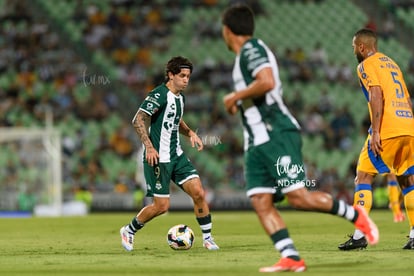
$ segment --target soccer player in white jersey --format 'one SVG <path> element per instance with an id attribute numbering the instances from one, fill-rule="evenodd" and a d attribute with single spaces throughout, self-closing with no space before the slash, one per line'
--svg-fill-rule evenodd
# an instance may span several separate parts
<path id="1" fill-rule="evenodd" d="M 379 236 L 377 227 L 370 219 L 363 208 L 359 206 L 353 207 L 340 200 L 333 199 L 329 194 L 317 191 L 312 193 L 307 190 L 306 185 L 313 185 L 312 180 L 306 180 L 302 158 L 300 128 L 282 100 L 282 86 L 279 76 L 279 70 L 275 56 L 261 39 L 253 37 L 254 27 L 254 15 L 251 9 L 245 5 L 230 6 L 222 15 L 222 33 L 224 41 L 230 50 L 236 54 L 233 71 L 234 91 L 226 95 L 223 100 L 226 109 L 230 114 L 234 114 L 239 110 L 241 114 L 245 141 L 245 171 L 247 195 L 264 229 L 271 239 L 274 246 L 281 254 L 281 259 L 272 266 L 260 268 L 260 272 L 268 272 L 289 271 L 300 272 L 306 270 L 305 262 L 300 257 L 288 232 L 287 227 L 274 204 L 274 200 L 286 196 L 290 205 L 298 209 L 329 213 L 342 217 L 355 224 L 358 229 L 365 233 L 370 244 L 377 244 Z"/>
<path id="2" fill-rule="evenodd" d="M 182 92 L 188 85 L 193 66 L 189 60 L 178 55 L 167 62 L 165 73 L 165 82 L 151 91 L 140 106 L 132 121 L 134 127 L 145 148 L 143 156 L 144 174 L 147 187 L 147 196 L 153 197 L 153 202 L 141 209 L 128 225 L 123 226 L 120 231 L 122 245 L 128 251 L 133 250 L 134 234 L 152 219 L 168 211 L 169 207 L 170 181 L 172 181 L 187 193 L 193 200 L 196 219 L 201 228 L 203 239 L 203 246 L 210 251 L 219 249 L 211 234 L 212 222 L 208 204 L 205 198 L 205 193 L 197 171 L 184 153 L 180 145 L 180 133 L 190 139 L 192 147 L 196 147 L 200 152 L 203 148 L 203 142 L 194 131 L 183 120 L 183 114 L 185 98 Z"/>

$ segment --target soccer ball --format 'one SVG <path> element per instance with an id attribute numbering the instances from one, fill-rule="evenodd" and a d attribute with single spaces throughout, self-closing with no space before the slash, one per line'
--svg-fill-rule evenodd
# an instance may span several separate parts
<path id="1" fill-rule="evenodd" d="M 187 250 L 191 248 L 193 244 L 194 240 L 194 233 L 192 229 L 186 225 L 182 224 L 181 224 L 173 226 L 169 230 L 167 236 L 167 241 L 170 247 L 175 250 Z"/>

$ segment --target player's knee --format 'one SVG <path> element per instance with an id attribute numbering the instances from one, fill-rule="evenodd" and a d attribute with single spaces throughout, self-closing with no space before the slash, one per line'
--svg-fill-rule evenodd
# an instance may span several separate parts
<path id="1" fill-rule="evenodd" d="M 273 198 L 271 194 L 255 194 L 250 197 L 250 201 L 252 206 L 257 213 L 262 212 L 260 211 L 266 210 L 270 207 L 273 207 L 272 201 L 269 199 Z"/>
<path id="2" fill-rule="evenodd" d="M 362 171 L 358 171 L 354 181 L 355 185 L 360 184 L 371 184 L 373 180 L 374 176 L 368 173 Z"/>
<path id="3" fill-rule="evenodd" d="M 193 200 L 193 201 L 198 202 L 203 201 L 205 197 L 205 194 L 203 189 L 201 188 L 197 189 L 196 189 L 192 191 L 190 195 Z"/>
<path id="4" fill-rule="evenodd" d="M 166 213 L 169 209 L 169 201 L 164 201 L 162 202 L 157 202 L 154 206 L 157 212 L 157 215 L 160 215 Z"/>

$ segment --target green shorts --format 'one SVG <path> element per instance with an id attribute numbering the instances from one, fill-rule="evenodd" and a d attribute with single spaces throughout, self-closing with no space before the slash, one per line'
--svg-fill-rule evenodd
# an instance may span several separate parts
<path id="1" fill-rule="evenodd" d="M 302 144 L 300 133 L 296 131 L 288 131 L 279 134 L 270 141 L 262 145 L 250 147 L 245 154 L 245 166 L 246 192 L 248 197 L 260 193 L 271 193 L 281 197 L 286 193 L 304 187 L 306 183 L 305 168 L 303 163 L 301 150 Z"/>
<path id="2" fill-rule="evenodd" d="M 170 182 L 172 181 L 181 188 L 183 188 L 180 186 L 188 180 L 199 176 L 197 170 L 193 166 L 189 159 L 183 154 L 168 163 L 160 163 L 154 166 L 150 166 L 145 160 L 144 163 L 144 173 L 145 179 L 147 186 L 147 197 L 169 197 L 170 191 Z"/>

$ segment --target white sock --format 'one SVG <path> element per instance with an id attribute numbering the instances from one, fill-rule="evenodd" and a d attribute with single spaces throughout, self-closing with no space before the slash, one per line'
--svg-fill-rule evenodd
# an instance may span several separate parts
<path id="1" fill-rule="evenodd" d="M 358 240 L 362 238 L 363 236 L 364 238 L 364 234 L 358 229 L 356 229 L 353 235 L 353 239 Z"/>
<path id="2" fill-rule="evenodd" d="M 413 227 L 410 232 L 409 237 L 410 238 L 414 238 L 414 227 Z"/>

